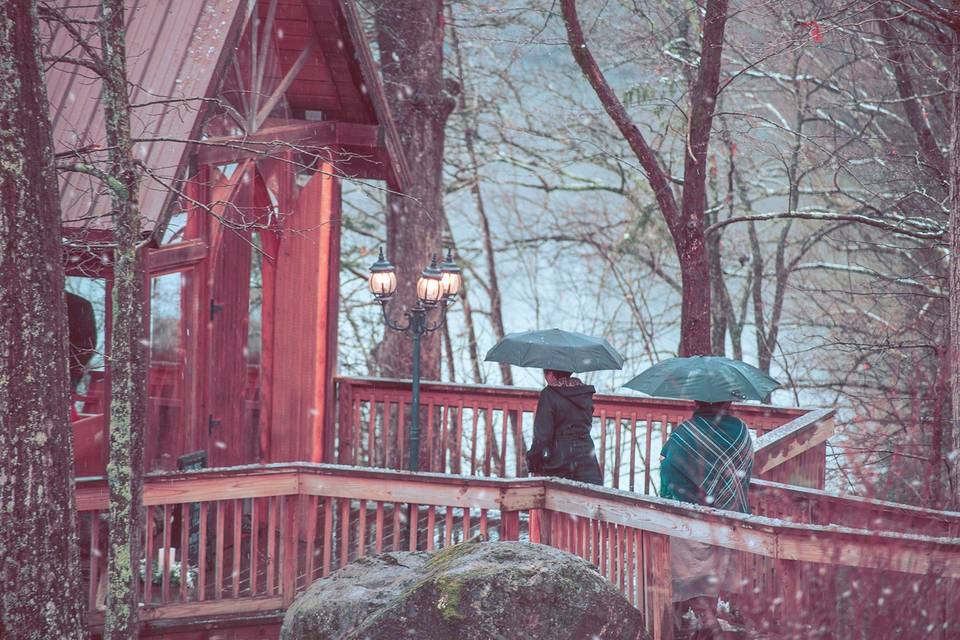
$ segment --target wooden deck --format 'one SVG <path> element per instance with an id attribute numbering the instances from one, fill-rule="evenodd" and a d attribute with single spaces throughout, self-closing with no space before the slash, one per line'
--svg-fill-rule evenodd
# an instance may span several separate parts
<path id="1" fill-rule="evenodd" d="M 840 630 L 850 624 L 844 613 L 853 609 L 864 632 L 882 630 L 891 623 L 888 611 L 902 610 L 919 589 L 928 605 L 923 615 L 911 605 L 912 616 L 935 630 L 900 637 L 957 638 L 953 627 L 937 632 L 956 610 L 960 569 L 960 538 L 960 514 L 938 513 L 758 481 L 752 496 L 756 514 L 799 515 L 800 522 L 686 507 L 659 498 L 541 478 L 523 479 L 469 478 L 439 474 L 360 469 L 335 465 L 295 463 L 211 470 L 151 477 L 146 484 L 146 575 L 158 576 L 142 583 L 146 628 L 216 624 L 222 616 L 276 623 L 283 609 L 311 582 L 364 555 L 390 550 L 433 549 L 481 536 L 495 540 L 528 540 L 562 548 L 589 560 L 637 606 L 643 609 L 655 638 L 669 638 L 670 544 L 677 537 L 736 550 L 740 557 L 747 597 L 738 602 L 750 617 L 784 632 L 796 625 L 815 624 Z M 95 631 L 103 621 L 97 589 L 104 569 L 103 514 L 108 506 L 105 482 L 91 479 L 78 482 L 77 503 L 88 558 L 94 559 L 87 574 L 91 626 Z M 192 579 L 176 581 L 171 561 L 153 569 L 160 547 L 177 547 L 177 559 L 192 567 Z M 874 526 L 883 513 L 881 523 L 902 532 L 883 531 Z M 891 608 L 875 606 L 885 596 Z M 922 536 L 939 527 L 941 536 Z"/>
<path id="2" fill-rule="evenodd" d="M 824 443 L 833 432 L 833 410 L 790 410 L 746 405 L 738 410 L 757 431 L 755 473 L 751 494 L 753 517 L 683 505 L 656 497 L 655 468 L 647 463 L 670 431 L 690 410 L 688 403 L 650 398 L 597 395 L 595 431 L 608 489 L 542 478 L 516 478 L 518 456 L 530 435 L 537 390 L 442 384 L 424 385 L 424 459 L 433 471 L 414 473 L 378 468 L 403 465 L 409 382 L 354 379 L 338 380 L 338 422 L 323 450 L 344 464 L 283 463 L 153 475 L 145 483 L 144 558 L 141 573 L 143 634 L 170 638 L 276 638 L 283 609 L 311 582 L 364 555 L 393 550 L 434 549 L 475 538 L 532 541 L 559 547 L 587 559 L 645 614 L 655 639 L 670 638 L 670 549 L 673 539 L 694 540 L 734 550 L 742 578 L 741 593 L 728 596 L 750 625 L 782 638 L 799 629 L 819 628 L 820 637 L 851 637 L 854 629 L 869 637 L 944 638 L 959 637 L 960 515 L 824 493 Z M 77 482 L 77 501 L 90 628 L 97 633 L 103 622 L 107 489 L 103 478 L 85 478 Z M 175 549 L 175 558 L 159 550 Z"/>

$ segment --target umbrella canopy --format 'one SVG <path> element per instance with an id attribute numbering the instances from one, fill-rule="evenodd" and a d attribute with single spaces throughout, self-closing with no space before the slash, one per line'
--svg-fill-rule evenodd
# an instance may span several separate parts
<path id="1" fill-rule="evenodd" d="M 628 382 L 624 386 L 653 396 L 694 400 L 705 402 L 716 402 L 754 400 L 762 401 L 781 384 L 757 368 L 740 361 L 714 356 L 695 356 L 682 358 L 673 358 L 654 365 Z"/>
<path id="2" fill-rule="evenodd" d="M 516 366 L 558 370 L 572 372 L 585 372 L 598 370 L 621 369 L 625 359 L 606 340 L 575 332 L 564 331 L 559 329 L 512 333 L 507 335 L 486 353 L 485 361 L 508 363 Z"/>

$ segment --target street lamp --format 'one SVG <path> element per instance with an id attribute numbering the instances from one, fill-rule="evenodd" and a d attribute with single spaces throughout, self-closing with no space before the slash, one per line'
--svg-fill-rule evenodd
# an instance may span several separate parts
<path id="1" fill-rule="evenodd" d="M 420 409 L 420 354 L 421 336 L 439 329 L 442 325 L 447 307 L 453 303 L 462 286 L 462 271 L 454 261 L 449 247 L 445 261 L 438 266 L 436 255 L 432 257 L 431 263 L 420 275 L 417 282 L 417 304 L 405 314 L 406 322 L 402 325 L 391 320 L 387 312 L 387 305 L 397 289 L 396 268 L 385 258 L 381 247 L 378 260 L 371 266 L 368 281 L 370 291 L 381 306 L 385 323 L 389 329 L 401 332 L 409 331 L 412 335 L 413 343 L 411 422 L 409 437 L 409 470 L 419 471 Z M 434 323 L 428 322 L 428 313 L 439 306 L 440 318 Z"/>

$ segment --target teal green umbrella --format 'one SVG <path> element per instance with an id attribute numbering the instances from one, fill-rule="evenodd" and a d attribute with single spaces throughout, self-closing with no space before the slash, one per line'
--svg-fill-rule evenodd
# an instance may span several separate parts
<path id="1" fill-rule="evenodd" d="M 743 362 L 722 357 L 708 356 L 695 356 L 665 360 L 651 367 L 629 381 L 623 386 L 657 397 L 676 398 L 710 402 L 754 400 L 764 401 L 773 390 L 782 386 L 778 382 L 757 368 Z"/>
<path id="2" fill-rule="evenodd" d="M 558 329 L 552 329 L 508 334 L 486 353 L 485 361 L 507 363 L 522 367 L 549 369 L 571 372 L 582 372 L 622 368 L 624 358 L 604 339 Z"/>

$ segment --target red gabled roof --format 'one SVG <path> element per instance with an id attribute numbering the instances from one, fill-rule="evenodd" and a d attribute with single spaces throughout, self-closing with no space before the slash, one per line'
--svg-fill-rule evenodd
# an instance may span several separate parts
<path id="1" fill-rule="evenodd" d="M 242 38 L 249 38 L 254 27 L 246 0 L 127 0 L 127 54 L 132 103 L 137 106 L 131 119 L 133 137 L 165 140 L 138 143 L 134 153 L 161 181 L 170 182 L 183 175 L 190 145 L 177 142 L 199 134 L 203 99 L 216 96 L 225 76 L 234 71 L 234 54 Z M 263 87 L 277 86 L 311 38 L 317 38 L 312 52 L 284 97 L 289 109 L 323 111 L 324 119 L 382 125 L 385 144 L 396 173 L 402 176 L 404 163 L 397 136 L 367 44 L 350 0 L 275 0 L 275 55 L 264 71 Z M 96 147 L 104 145 L 103 109 L 100 104 L 101 83 L 92 71 L 62 60 L 47 69 L 48 90 L 56 151 L 62 155 L 81 148 L 96 159 Z M 63 173 L 60 178 L 62 215 L 66 227 L 109 228 L 109 199 L 98 180 L 80 173 Z M 146 228 L 152 227 L 162 216 L 172 196 L 157 180 L 145 178 L 139 198 Z M 83 57 L 74 39 L 63 25 L 44 25 L 45 55 Z M 86 0 L 56 0 L 56 5 L 70 18 L 96 18 L 96 3 Z M 272 0 L 260 0 L 256 8 L 263 29 Z M 91 32 L 91 45 L 99 47 L 99 39 Z M 80 25 L 81 29 L 92 32 L 92 25 Z M 61 158 L 67 161 L 84 159 L 75 156 Z"/>

